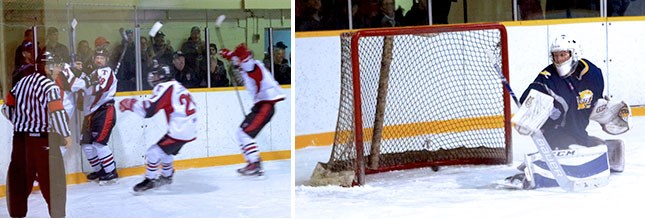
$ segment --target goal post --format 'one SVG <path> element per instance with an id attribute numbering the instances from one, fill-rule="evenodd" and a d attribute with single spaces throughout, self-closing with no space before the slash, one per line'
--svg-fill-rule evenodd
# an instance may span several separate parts
<path id="1" fill-rule="evenodd" d="M 333 184 L 345 186 L 365 185 L 365 174 L 424 167 L 433 167 L 449 165 L 482 164 L 507 164 L 512 162 L 510 110 L 510 97 L 500 80 L 494 64 L 499 64 L 508 80 L 507 34 L 503 25 L 495 23 L 394 28 L 366 30 L 341 34 L 341 92 L 336 130 L 329 162 L 318 164 L 310 180 L 311 186 Z M 491 55 L 497 63 L 491 63 Z"/>

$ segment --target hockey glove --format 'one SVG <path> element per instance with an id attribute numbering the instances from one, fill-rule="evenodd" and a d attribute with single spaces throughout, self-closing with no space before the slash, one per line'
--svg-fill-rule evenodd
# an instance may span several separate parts
<path id="1" fill-rule="evenodd" d="M 132 98 L 127 98 L 120 101 L 119 108 L 120 111 L 123 112 L 127 110 L 134 111 L 132 110 L 134 105 L 137 101 L 136 99 Z"/>
<path id="2" fill-rule="evenodd" d="M 219 51 L 219 52 L 222 56 L 224 58 L 230 61 L 233 56 L 233 52 L 225 48 L 224 48 Z"/>

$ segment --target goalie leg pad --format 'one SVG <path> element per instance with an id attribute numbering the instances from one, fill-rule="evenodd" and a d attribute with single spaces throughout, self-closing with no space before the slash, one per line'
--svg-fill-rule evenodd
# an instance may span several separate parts
<path id="1" fill-rule="evenodd" d="M 612 172 L 623 172 L 625 163 L 624 157 L 625 155 L 625 148 L 624 143 L 622 140 L 616 139 L 609 139 L 605 141 L 607 145 L 610 170 Z"/>
<path id="2" fill-rule="evenodd" d="M 601 186 L 608 183 L 608 178 L 610 173 L 608 161 L 607 148 L 606 144 L 593 147 L 585 147 L 581 146 L 575 147 L 570 147 L 576 149 L 560 150 L 554 150 L 553 152 L 562 166 L 568 178 L 575 182 L 593 182 L 597 186 Z M 524 170 L 527 179 L 532 179 L 532 188 L 558 187 L 558 184 L 551 172 L 549 170 L 548 164 L 544 161 L 539 153 L 526 156 L 526 162 L 527 166 Z"/>

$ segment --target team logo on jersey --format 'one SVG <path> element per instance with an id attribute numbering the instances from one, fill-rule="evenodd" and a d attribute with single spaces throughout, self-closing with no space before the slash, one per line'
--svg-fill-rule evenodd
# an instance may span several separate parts
<path id="1" fill-rule="evenodd" d="M 591 108 L 591 103 L 593 99 L 593 92 L 587 89 L 588 90 L 586 90 L 579 92 L 579 94 L 577 98 L 577 102 L 578 106 L 577 109 L 580 110 L 587 109 Z"/>
<path id="2" fill-rule="evenodd" d="M 551 73 L 547 71 L 543 71 L 538 74 L 546 76 L 544 77 L 547 78 L 548 79 L 550 75 L 551 77 Z"/>

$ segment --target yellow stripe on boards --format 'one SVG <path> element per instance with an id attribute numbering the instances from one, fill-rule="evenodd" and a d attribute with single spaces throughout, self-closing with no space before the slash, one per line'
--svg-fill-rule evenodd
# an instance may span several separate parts
<path id="1" fill-rule="evenodd" d="M 500 115 L 495 116 L 487 116 L 472 118 L 464 118 L 448 120 L 423 122 L 417 123 L 393 125 L 384 127 L 383 132 L 383 139 L 393 139 L 432 134 L 436 134 L 467 131 L 483 129 L 492 129 L 503 128 L 504 124 L 504 117 Z M 308 146 L 327 146 L 333 144 L 335 132 L 316 133 L 315 134 L 301 135 L 295 137 L 295 149 L 301 149 Z M 364 141 L 372 137 L 372 128 L 367 128 L 363 130 L 364 134 Z"/>

